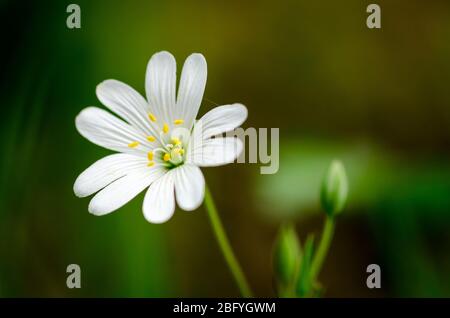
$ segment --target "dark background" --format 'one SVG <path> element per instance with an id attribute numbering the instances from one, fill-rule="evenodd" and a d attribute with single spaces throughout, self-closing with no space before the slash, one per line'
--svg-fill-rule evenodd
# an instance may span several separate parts
<path id="1" fill-rule="evenodd" d="M 0 141 L 0 296 L 70 297 L 235 296 L 240 295 L 217 247 L 203 207 L 192 213 L 177 211 L 170 221 L 162 225 L 147 224 L 141 213 L 142 194 L 117 212 L 99 218 L 87 212 L 88 199 L 77 199 L 71 190 L 77 175 L 108 152 L 82 138 L 75 129 L 74 118 L 84 107 L 100 104 L 95 95 L 96 84 L 111 77 L 127 83 L 144 93 L 145 66 L 153 53 L 166 49 L 176 56 L 179 71 L 185 58 L 194 51 L 204 54 L 208 63 L 208 81 L 200 116 L 217 104 L 242 102 L 250 112 L 244 127 L 280 127 L 280 169 L 276 175 L 260 175 L 258 164 L 238 164 L 203 170 L 214 196 L 231 241 L 257 296 L 273 296 L 270 254 L 279 225 L 286 220 L 295 221 L 302 243 L 309 232 L 320 233 L 322 218 L 318 199 L 320 181 L 331 159 L 340 158 L 346 166 L 350 181 L 349 205 L 338 221 L 336 235 L 321 275 L 326 297 L 419 297 L 450 297 L 450 88 L 450 1 L 380 1 L 383 28 L 370 30 L 366 26 L 368 1 L 75 1 L 81 8 L 81 29 L 66 28 L 68 1 L 0 1 L 2 43 Z M 74 262 L 82 266 L 82 289 L 72 291 L 66 287 L 66 266 Z M 366 286 L 366 266 L 374 262 L 382 266 L 382 290 L 369 290 Z"/>

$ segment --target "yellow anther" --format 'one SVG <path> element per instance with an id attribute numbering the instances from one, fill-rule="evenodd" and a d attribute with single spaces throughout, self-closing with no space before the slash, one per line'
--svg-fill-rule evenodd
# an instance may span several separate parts
<path id="1" fill-rule="evenodd" d="M 133 148 L 137 147 L 139 144 L 139 142 L 137 141 L 133 141 L 135 142 L 130 142 L 132 143 L 128 144 L 128 147 Z"/>
<path id="2" fill-rule="evenodd" d="M 164 123 L 163 127 L 163 131 L 164 133 L 168 133 L 169 129 L 169 125 L 168 127 L 167 123 Z"/>
<path id="3" fill-rule="evenodd" d="M 182 149 L 179 149 L 179 152 L 182 156 L 184 153 L 184 149 L 180 148 Z"/>
<path id="4" fill-rule="evenodd" d="M 183 124 L 184 122 L 184 120 L 182 119 L 176 119 L 175 121 L 174 119 L 174 124 L 177 125 Z"/>
<path id="5" fill-rule="evenodd" d="M 155 115 L 154 115 L 151 113 L 148 114 L 149 119 L 153 122 L 156 122 L 157 119 L 156 119 Z"/>
<path id="6" fill-rule="evenodd" d="M 155 141 L 155 137 L 151 136 L 147 136 L 147 140 L 150 142 L 151 142 Z"/>
<path id="7" fill-rule="evenodd" d="M 150 167 L 154 165 L 154 163 L 155 162 L 151 161 L 147 163 L 147 166 Z"/>
<path id="8" fill-rule="evenodd" d="M 179 139 L 175 137 L 172 138 L 172 142 L 174 145 L 178 145 L 182 143 L 181 142 L 180 139 Z"/>
<path id="9" fill-rule="evenodd" d="M 149 151 L 147 155 L 148 160 L 151 161 L 153 160 L 153 157 L 154 155 L 152 151 Z"/>
<path id="10" fill-rule="evenodd" d="M 163 157 L 164 162 L 165 161 L 169 161 L 171 159 L 170 154 L 166 153 Z"/>

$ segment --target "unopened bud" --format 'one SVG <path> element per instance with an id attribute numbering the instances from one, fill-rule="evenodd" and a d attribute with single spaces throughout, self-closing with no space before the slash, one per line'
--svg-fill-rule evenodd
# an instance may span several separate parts
<path id="1" fill-rule="evenodd" d="M 275 275 L 279 283 L 285 286 L 292 284 L 295 281 L 300 262 L 301 252 L 300 244 L 293 225 L 286 225 L 281 227 L 278 237 L 275 243 L 273 259 Z"/>
<path id="2" fill-rule="evenodd" d="M 347 199 L 348 193 L 348 182 L 344 166 L 340 161 L 334 160 L 331 164 L 324 178 L 321 191 L 321 202 L 322 206 L 326 213 L 330 216 L 336 215 L 342 211 L 345 205 Z"/>

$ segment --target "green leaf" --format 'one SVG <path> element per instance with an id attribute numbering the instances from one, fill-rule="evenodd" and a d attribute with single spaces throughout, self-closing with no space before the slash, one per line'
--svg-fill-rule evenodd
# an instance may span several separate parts
<path id="1" fill-rule="evenodd" d="M 299 276 L 297 281 L 296 292 L 297 296 L 302 297 L 309 297 L 312 290 L 312 281 L 310 273 L 311 269 L 312 260 L 314 252 L 314 235 L 309 235 L 305 243 L 304 248 L 304 252 L 300 267 Z"/>

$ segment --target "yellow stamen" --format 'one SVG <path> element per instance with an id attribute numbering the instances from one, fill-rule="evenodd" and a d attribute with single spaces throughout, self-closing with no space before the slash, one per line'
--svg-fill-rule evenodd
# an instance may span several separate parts
<path id="1" fill-rule="evenodd" d="M 184 149 L 179 149 L 179 152 L 182 156 L 184 153 Z"/>
<path id="2" fill-rule="evenodd" d="M 147 140 L 151 142 L 155 141 L 155 137 L 151 136 L 147 136 Z"/>
<path id="3" fill-rule="evenodd" d="M 163 131 L 164 133 L 168 133 L 169 129 L 169 127 L 165 122 L 163 126 Z"/>
<path id="4" fill-rule="evenodd" d="M 149 161 L 152 161 L 153 160 L 153 156 L 154 156 L 152 151 L 151 151 L 149 152 L 148 152 L 147 156 Z"/>
<path id="5" fill-rule="evenodd" d="M 156 117 L 151 113 L 148 114 L 150 120 L 153 122 L 156 122 L 157 118 L 156 120 Z"/>
<path id="6" fill-rule="evenodd" d="M 179 139 L 175 137 L 172 138 L 172 142 L 174 145 L 178 145 L 182 143 L 181 142 L 180 139 Z"/>
<path id="7" fill-rule="evenodd" d="M 164 162 L 165 161 L 169 161 L 171 159 L 170 154 L 166 153 L 163 157 Z"/>
<path id="8" fill-rule="evenodd" d="M 174 119 L 174 124 L 177 125 L 183 124 L 184 122 L 184 120 L 182 119 L 176 119 L 175 121 Z"/>
<path id="9" fill-rule="evenodd" d="M 151 161 L 147 163 L 147 166 L 150 167 L 154 165 L 154 163 L 155 162 Z"/>
<path id="10" fill-rule="evenodd" d="M 139 144 L 139 142 L 137 141 L 133 141 L 135 142 L 130 142 L 132 143 L 128 144 L 128 147 L 133 148 L 137 147 Z"/>

